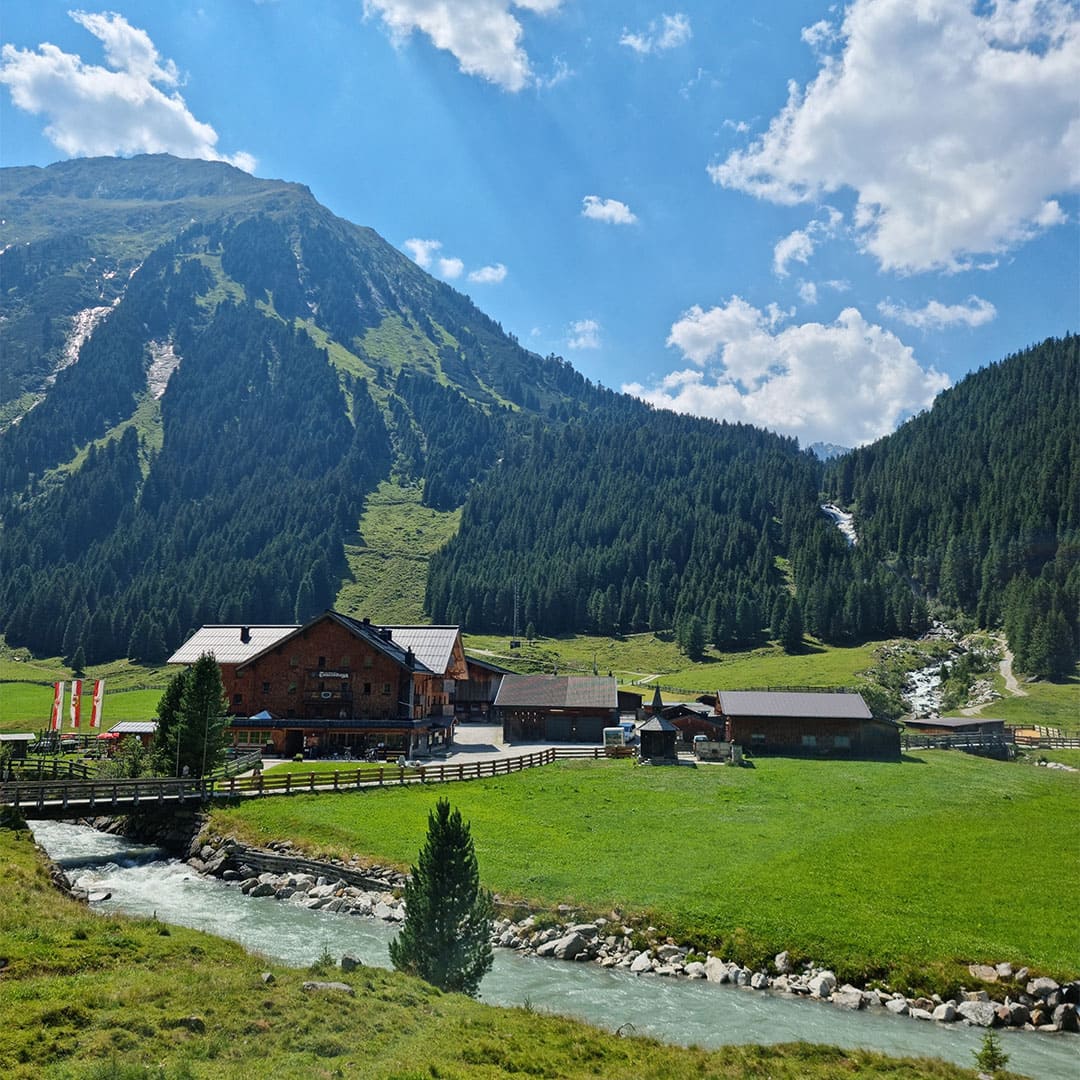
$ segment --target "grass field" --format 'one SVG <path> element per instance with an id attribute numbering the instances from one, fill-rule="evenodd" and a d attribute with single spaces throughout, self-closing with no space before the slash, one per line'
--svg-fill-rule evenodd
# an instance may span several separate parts
<path id="1" fill-rule="evenodd" d="M 14 650 L 0 642 L 0 732 L 39 731 L 47 725 L 53 701 L 53 683 L 62 680 L 69 682 L 74 674 L 59 658 L 34 659 L 24 650 Z M 154 717 L 163 690 L 172 672 L 167 666 L 148 667 L 123 660 L 88 667 L 84 675 L 84 692 L 83 707 L 84 723 L 88 723 L 90 704 L 90 685 L 94 679 L 105 679 L 103 718 L 106 728 L 121 720 L 144 720 Z M 70 727 L 65 694 L 64 729 Z"/>
<path id="2" fill-rule="evenodd" d="M 425 621 L 422 607 L 430 556 L 457 531 L 460 511 L 444 512 L 421 506 L 421 489 L 386 481 L 369 497 L 359 526 L 360 536 L 346 544 L 346 555 L 352 578 L 344 584 L 335 602 L 336 609 L 344 613 L 384 623 L 419 623 Z"/>
<path id="3" fill-rule="evenodd" d="M 706 1052 L 604 1033 L 580 1023 L 521 1009 L 499 1009 L 440 992 L 414 979 L 366 966 L 352 973 L 288 969 L 244 952 L 238 945 L 149 919 L 98 916 L 58 893 L 50 884 L 29 833 L 0 826 L 0 932 L 5 962 L 0 1008 L 0 1074 L 13 1080 L 158 1080 L 361 1077 L 365 1078 L 489 1080 L 516 1073 L 537 1077 L 710 1078 L 774 1077 L 778 1080 L 827 1080 L 840 1075 L 856 1080 L 963 1080 L 975 1072 L 938 1062 L 891 1059 L 864 1051 L 844 1051 L 798 1044 L 782 1047 L 733 1047 Z M 356 995 L 307 993 L 301 984 L 312 977 L 348 982 Z M 272 972 L 274 983 L 264 984 L 261 973 Z"/>
<path id="4" fill-rule="evenodd" d="M 932 750 L 898 764 L 758 759 L 755 769 L 637 767 L 628 762 L 562 763 L 495 780 L 426 789 L 412 788 L 256 802 L 214 812 L 214 827 L 258 841 L 287 837 L 310 850 L 409 864 L 422 842 L 427 813 L 435 799 L 446 794 L 471 822 L 484 882 L 503 897 L 547 908 L 565 902 L 599 914 L 618 908 L 674 935 L 754 964 L 786 948 L 799 957 L 833 964 L 841 978 L 884 977 L 896 987 L 944 990 L 967 978 L 966 963 L 1011 961 L 1058 975 L 1080 975 L 1080 945 L 1070 913 L 1045 898 L 1061 895 L 1080 873 L 1080 854 L 1051 823 L 1073 821 L 1080 803 L 1080 776 Z"/>
<path id="5" fill-rule="evenodd" d="M 556 666 L 561 673 L 592 673 L 594 662 L 600 674 L 612 673 L 622 685 L 651 695 L 653 685 L 670 688 L 676 700 L 680 691 L 714 692 L 718 689 L 777 686 L 846 686 L 857 682 L 859 674 L 874 666 L 880 642 L 844 648 L 809 644 L 805 653 L 788 655 L 778 645 L 730 653 L 708 650 L 704 660 L 693 664 L 666 635 L 643 633 L 619 639 L 581 635 L 523 641 L 518 649 L 510 649 L 507 636 L 465 635 L 466 650 L 517 671 L 552 671 Z"/>
<path id="6" fill-rule="evenodd" d="M 990 703 L 979 714 L 988 718 L 1003 719 L 1007 724 L 1022 726 L 1040 725 L 1060 728 L 1065 732 L 1080 733 L 1080 677 L 1074 675 L 1069 679 L 1058 681 L 1021 682 L 1021 688 L 1026 691 L 1026 696 L 1013 697 L 1008 692 L 1000 675 L 995 675 L 995 687 L 1003 695 L 1000 700 Z"/>

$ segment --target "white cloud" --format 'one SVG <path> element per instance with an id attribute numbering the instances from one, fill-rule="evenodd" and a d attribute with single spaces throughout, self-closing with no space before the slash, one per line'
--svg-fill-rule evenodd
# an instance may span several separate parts
<path id="1" fill-rule="evenodd" d="M 582 216 L 605 223 L 623 225 L 636 223 L 638 219 L 626 204 L 618 200 L 605 198 L 594 195 L 588 195 L 583 198 Z"/>
<path id="2" fill-rule="evenodd" d="M 595 319 L 582 319 L 570 324 L 570 336 L 567 341 L 567 347 L 571 349 L 600 349 L 600 325 Z"/>
<path id="3" fill-rule="evenodd" d="M 815 246 L 814 241 L 807 230 L 796 230 L 778 241 L 774 248 L 773 270 L 779 276 L 788 276 L 788 264 L 793 261 L 807 264 Z"/>
<path id="4" fill-rule="evenodd" d="M 253 172 L 257 161 L 246 152 L 223 156 L 217 149 L 218 135 L 213 127 L 194 118 L 176 87 L 180 80 L 174 61 L 162 59 L 149 36 L 116 13 L 90 13 L 75 11 L 69 15 L 102 43 L 107 67 L 85 63 L 79 55 L 66 53 L 51 43 L 41 43 L 36 51 L 5 44 L 0 55 L 0 81 L 8 86 L 15 107 L 48 118 L 43 134 L 63 152 L 72 156 L 105 156 L 144 153 L 171 153 L 182 157 L 224 161 Z"/>
<path id="5" fill-rule="evenodd" d="M 437 261 L 438 271 L 438 275 L 444 279 L 451 280 L 458 278 L 464 272 L 464 263 L 460 258 L 454 257 L 440 257 Z"/>
<path id="6" fill-rule="evenodd" d="M 498 284 L 505 280 L 508 271 L 505 265 L 501 263 L 482 267 L 469 273 L 468 280 L 475 283 L 486 284 Z"/>
<path id="7" fill-rule="evenodd" d="M 793 261 L 806 265 L 821 239 L 834 237 L 842 220 L 842 214 L 833 208 L 826 207 L 827 219 L 817 219 L 810 221 L 805 229 L 793 231 L 774 245 L 773 271 L 777 276 L 786 277 L 789 273 L 788 264 Z"/>
<path id="8" fill-rule="evenodd" d="M 997 311 L 994 305 L 985 299 L 972 295 L 966 303 L 947 305 L 933 299 L 920 309 L 913 309 L 901 304 L 895 304 L 888 300 L 878 303 L 878 310 L 883 315 L 918 329 L 936 329 L 956 325 L 965 325 L 969 327 L 978 327 L 991 321 L 996 317 Z"/>
<path id="9" fill-rule="evenodd" d="M 673 325 L 667 342 L 697 367 L 672 372 L 648 388 L 638 383 L 626 385 L 622 390 L 676 411 L 746 422 L 799 437 L 804 444 L 819 440 L 857 446 L 889 432 L 903 419 L 930 404 L 938 392 L 950 385 L 947 376 L 921 367 L 911 348 L 889 331 L 866 322 L 857 310 L 847 307 L 832 324 L 813 322 L 781 326 L 776 311 L 761 311 L 735 295 L 728 303 L 706 310 L 696 305 Z"/>
<path id="10" fill-rule="evenodd" d="M 403 246 L 416 263 L 422 268 L 427 269 L 431 267 L 435 255 L 442 247 L 441 241 L 412 238 L 405 241 Z"/>
<path id="11" fill-rule="evenodd" d="M 461 258 L 439 254 L 443 246 L 441 241 L 433 239 L 411 238 L 403 242 L 402 247 L 420 267 L 433 273 L 445 280 L 457 280 L 465 271 L 465 264 Z M 485 266 L 471 272 L 467 276 L 469 281 L 484 284 L 496 284 L 502 282 L 507 274 L 507 268 L 501 263 Z"/>
<path id="12" fill-rule="evenodd" d="M 535 81 L 530 59 L 521 44 L 524 31 L 513 10 L 518 9 L 540 14 L 556 12 L 563 0 L 364 0 L 364 15 L 378 14 L 396 42 L 404 42 L 416 29 L 426 35 L 437 48 L 451 53 L 457 59 L 461 73 L 479 76 L 509 91 L 516 92 Z"/>
<path id="13" fill-rule="evenodd" d="M 669 50 L 683 45 L 691 39 L 692 31 L 689 18 L 683 12 L 672 15 L 664 14 L 659 21 L 655 20 L 650 21 L 647 31 L 640 33 L 632 33 L 624 28 L 618 43 L 631 49 L 640 55 Z"/>
<path id="14" fill-rule="evenodd" d="M 1080 23 L 1073 0 L 1006 0 L 978 5 L 950 0 L 852 0 L 836 30 L 837 52 L 822 56 L 818 76 L 804 89 L 791 82 L 787 103 L 760 138 L 708 169 L 716 183 L 779 203 L 796 204 L 848 187 L 858 193 L 855 218 L 860 244 L 884 269 L 902 272 L 967 269 L 974 256 L 1004 252 L 1065 219 L 1056 196 L 1080 187 L 1080 122 L 1075 89 L 1080 83 Z M 829 44 L 830 34 L 818 23 L 803 34 L 819 50 Z"/>
<path id="15" fill-rule="evenodd" d="M 800 299 L 809 306 L 817 305 L 818 300 L 818 287 L 813 281 L 800 281 L 798 288 Z"/>

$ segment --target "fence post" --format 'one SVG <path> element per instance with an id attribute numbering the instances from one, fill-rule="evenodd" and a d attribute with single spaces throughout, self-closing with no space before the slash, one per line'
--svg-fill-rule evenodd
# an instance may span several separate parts
<path id="1" fill-rule="evenodd" d="M 336 769 L 333 774 L 333 782 L 334 790 L 337 791 L 339 790 L 339 773 Z"/>

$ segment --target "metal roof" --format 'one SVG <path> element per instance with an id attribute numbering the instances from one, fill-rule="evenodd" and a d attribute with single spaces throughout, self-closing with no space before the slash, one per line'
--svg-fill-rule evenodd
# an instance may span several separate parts
<path id="1" fill-rule="evenodd" d="M 199 629 L 167 661 L 174 664 L 194 664 L 203 654 L 210 653 L 218 663 L 241 664 L 275 644 L 300 628 L 295 625 L 206 625 Z M 246 642 L 242 640 L 241 633 L 246 630 L 250 639 Z"/>
<path id="2" fill-rule="evenodd" d="M 436 674 L 444 674 L 451 665 L 454 647 L 459 635 L 459 626 L 410 625 L 383 627 L 391 631 L 393 641 L 403 648 L 412 650 L 416 658 L 426 667 Z"/>
<path id="3" fill-rule="evenodd" d="M 667 733 L 678 732 L 678 728 L 660 714 L 655 714 L 637 729 L 639 733 L 650 732 L 660 732 Z"/>
<path id="4" fill-rule="evenodd" d="M 937 727 L 958 729 L 963 728 L 975 728 L 985 725 L 1004 725 L 1004 720 L 983 717 L 976 715 L 967 717 L 916 717 L 904 721 L 905 727 Z"/>
<path id="5" fill-rule="evenodd" d="M 155 734 L 158 726 L 157 721 L 123 721 L 113 725 L 109 732 L 120 734 Z"/>
<path id="6" fill-rule="evenodd" d="M 753 691 L 719 691 L 717 713 L 735 717 L 745 716 L 868 720 L 872 718 L 868 707 L 860 695 L 856 693 Z"/>
<path id="7" fill-rule="evenodd" d="M 38 737 L 33 733 L 0 733 L 0 742 L 10 742 L 33 741 Z"/>
<path id="8" fill-rule="evenodd" d="M 549 708 L 575 707 L 618 709 L 617 682 L 614 677 L 584 676 L 525 675 L 507 674 L 503 676 L 494 704 L 495 707 L 526 707 Z"/>

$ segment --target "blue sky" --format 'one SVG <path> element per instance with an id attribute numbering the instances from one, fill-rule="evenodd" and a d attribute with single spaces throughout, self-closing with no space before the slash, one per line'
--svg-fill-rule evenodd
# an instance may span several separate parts
<path id="1" fill-rule="evenodd" d="M 676 409 L 759 424 L 800 438 L 856 445 L 884 434 L 966 373 L 1052 334 L 1078 329 L 1080 242 L 1080 7 L 1069 0 L 854 0 L 850 3 L 600 2 L 584 0 L 230 0 L 128 2 L 78 9 L 51 0 L 5 3 L 0 101 L 2 164 L 48 164 L 64 157 L 161 151 L 229 160 L 262 176 L 304 182 L 333 212 L 368 226 L 469 296 L 532 350 L 563 355 L 588 377 Z"/>

